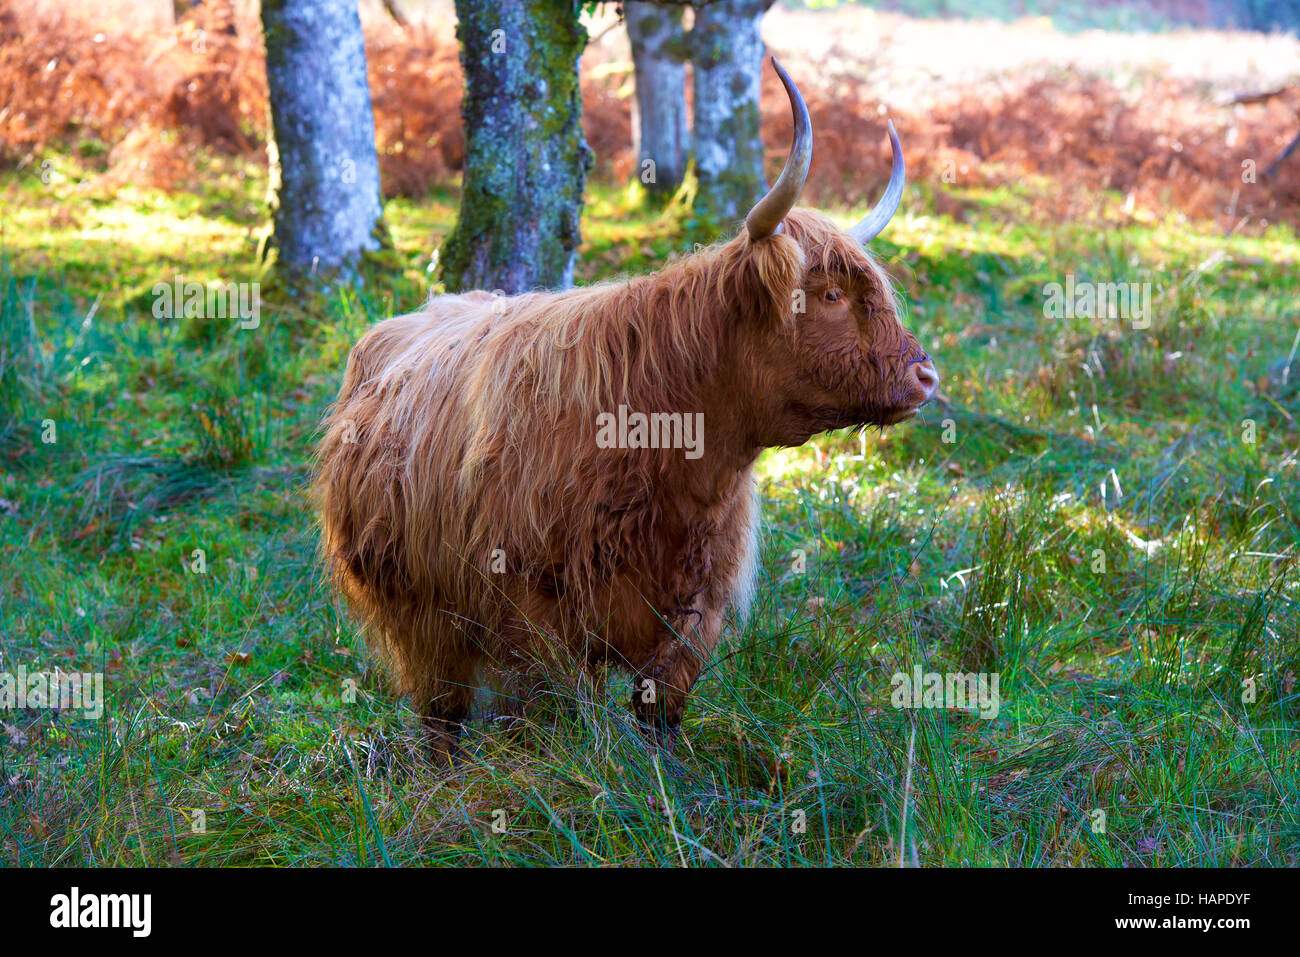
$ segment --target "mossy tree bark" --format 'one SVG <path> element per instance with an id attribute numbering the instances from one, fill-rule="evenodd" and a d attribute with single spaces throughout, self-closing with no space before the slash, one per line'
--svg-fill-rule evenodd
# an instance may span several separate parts
<path id="1" fill-rule="evenodd" d="M 731 233 L 765 191 L 759 109 L 763 47 L 760 30 L 762 17 L 773 0 L 715 0 L 697 10 L 690 40 L 694 74 L 693 87 L 694 109 L 693 147 L 699 186 L 695 208 L 699 214 L 715 219 L 723 233 Z"/>
<path id="2" fill-rule="evenodd" d="M 588 38 L 578 18 L 581 4 L 575 0 L 456 0 L 458 41 L 467 87 L 462 109 L 466 135 L 465 170 L 461 206 L 456 226 L 441 251 L 442 277 L 449 290 L 498 289 L 510 294 L 541 288 L 565 288 L 572 285 L 585 181 L 592 157 L 582 132 L 578 62 Z"/>
<path id="3" fill-rule="evenodd" d="M 649 193 L 659 197 L 671 196 L 683 179 L 689 148 L 685 94 L 685 61 L 687 54 L 680 7 L 665 7 L 638 0 L 623 5 L 634 65 L 635 91 L 633 114 L 634 149 L 638 156 L 637 174 Z"/>
<path id="4" fill-rule="evenodd" d="M 379 248 L 384 236 L 378 164 L 361 26 L 355 0 L 263 0 L 261 14 L 265 40 L 272 135 L 269 140 L 270 198 L 274 223 L 270 243 L 276 250 L 279 264 L 295 272 L 318 268 L 332 269 L 354 263 L 364 251 Z"/>

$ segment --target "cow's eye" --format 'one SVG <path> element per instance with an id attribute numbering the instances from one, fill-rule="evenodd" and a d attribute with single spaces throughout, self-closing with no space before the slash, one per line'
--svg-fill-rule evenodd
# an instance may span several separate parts
<path id="1" fill-rule="evenodd" d="M 838 302 L 842 296 L 841 292 L 835 288 L 828 288 L 824 295 L 825 300 L 831 303 Z"/>

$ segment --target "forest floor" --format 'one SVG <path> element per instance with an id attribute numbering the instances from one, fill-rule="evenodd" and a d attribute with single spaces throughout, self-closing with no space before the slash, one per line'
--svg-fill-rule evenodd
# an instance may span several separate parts
<path id="1" fill-rule="evenodd" d="M 292 302 L 269 285 L 256 330 L 209 318 L 155 319 L 153 285 L 175 279 L 251 283 L 266 180 L 256 164 L 213 160 L 200 192 L 82 190 L 71 167 L 43 183 L 29 172 L 0 177 L 0 378 L 8 405 L 0 448 L 0 670 L 102 672 L 106 699 L 102 719 L 36 708 L 0 713 L 0 860 L 19 865 L 553 864 L 1300 865 L 1300 566 L 1300 360 L 1300 243 L 1286 225 L 1233 236 L 1179 217 L 1100 230 L 1095 222 L 1024 222 L 1019 213 L 1043 185 L 945 188 L 962 212 L 947 215 L 923 183 L 875 247 L 901 288 L 909 322 L 942 371 L 944 400 L 886 434 L 831 434 L 761 459 L 765 538 L 754 618 L 726 641 L 697 688 L 676 754 L 657 757 L 644 747 L 617 679 L 603 696 L 574 685 L 525 739 L 506 735 L 486 713 L 471 722 L 463 764 L 444 777 L 424 765 L 410 704 L 393 697 L 320 573 L 305 490 L 313 439 L 354 340 L 374 321 L 424 301 L 430 257 L 454 219 L 454 190 L 386 206 L 401 263 L 357 290 Z M 648 271 L 685 247 L 679 216 L 644 212 L 629 192 L 596 186 L 585 218 L 580 280 Z M 997 673 L 1001 700 L 995 717 L 960 708 L 892 708 L 891 679 L 914 669 Z M 1151 323 L 1045 316 L 1043 285 L 1076 280 L 1151 282 Z"/>

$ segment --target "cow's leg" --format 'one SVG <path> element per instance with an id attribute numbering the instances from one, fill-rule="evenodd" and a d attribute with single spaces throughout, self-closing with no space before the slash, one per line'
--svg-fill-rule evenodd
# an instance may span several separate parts
<path id="1" fill-rule="evenodd" d="M 551 646 L 517 657 L 511 669 L 503 669 L 504 674 L 499 677 L 496 712 L 504 724 L 527 729 L 543 723 L 577 723 L 585 702 L 598 700 L 604 691 L 605 657 L 590 648 L 573 651 L 560 650 L 558 639 L 550 638 Z"/>
<path id="2" fill-rule="evenodd" d="M 458 751 L 459 741 L 472 701 L 474 689 L 469 683 L 467 674 L 462 681 L 437 680 L 424 694 L 421 716 L 431 759 L 438 766 L 450 766 Z"/>
<path id="3" fill-rule="evenodd" d="M 500 729 L 524 748 L 534 748 L 535 741 L 531 732 L 544 711 L 549 683 L 544 673 L 532 668 L 498 677 L 494 704 L 495 720 Z"/>
<path id="4" fill-rule="evenodd" d="M 647 665 L 636 670 L 632 702 L 643 731 L 654 744 L 670 753 L 674 748 L 690 691 L 698 678 L 712 644 L 700 642 L 697 634 L 688 646 L 686 639 L 670 634 Z"/>
<path id="5" fill-rule="evenodd" d="M 522 612 L 517 619 L 506 623 L 500 644 L 499 659 L 495 664 L 496 712 L 505 724 L 525 732 L 555 707 L 558 697 L 555 691 L 564 687 L 564 679 L 573 669 L 574 663 L 564 651 L 558 635 L 563 633 L 554 599 L 548 594 L 526 593 L 513 602 Z"/>

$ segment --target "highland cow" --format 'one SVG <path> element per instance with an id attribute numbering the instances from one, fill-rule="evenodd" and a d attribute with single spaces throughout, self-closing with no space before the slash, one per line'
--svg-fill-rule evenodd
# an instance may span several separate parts
<path id="1" fill-rule="evenodd" d="M 437 297 L 419 312 L 380 322 L 355 345 L 318 454 L 314 491 L 322 519 L 322 548 L 338 586 L 362 616 L 370 643 L 388 662 L 401 692 L 414 696 L 437 758 L 451 757 L 477 687 L 485 684 L 526 696 L 553 666 L 575 663 L 597 675 L 613 665 L 634 675 L 633 707 L 652 740 L 671 748 L 691 689 L 718 642 L 729 610 L 743 617 L 752 587 L 758 538 L 753 465 L 764 448 L 799 445 L 823 430 L 901 423 L 934 395 L 939 381 L 927 354 L 900 322 L 889 279 L 864 248 L 898 207 L 905 179 L 902 151 L 892 126 L 893 173 L 883 199 L 859 225 L 842 231 L 821 213 L 793 208 L 809 168 L 812 147 L 809 114 L 791 79 L 773 60 L 791 101 L 795 129 L 792 150 L 777 184 L 754 206 L 737 238 L 682 259 L 649 276 L 564 291 L 501 297 L 481 292 Z M 673 428 L 698 427 L 698 455 L 672 440 Z M 662 440 L 647 441 L 651 422 Z"/>

